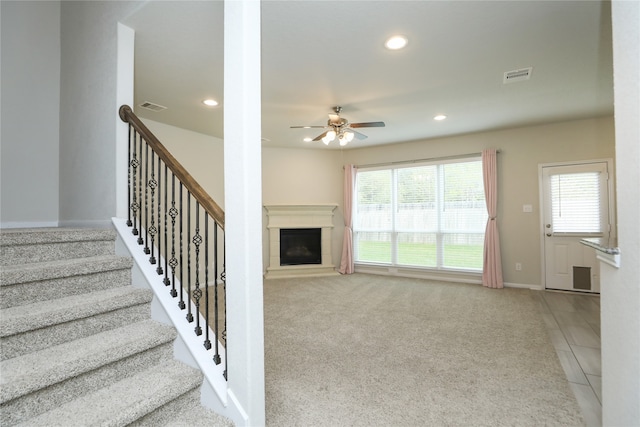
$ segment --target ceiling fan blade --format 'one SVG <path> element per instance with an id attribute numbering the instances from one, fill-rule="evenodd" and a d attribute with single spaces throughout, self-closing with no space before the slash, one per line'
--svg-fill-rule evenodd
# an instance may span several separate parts
<path id="1" fill-rule="evenodd" d="M 352 129 L 349 131 L 353 132 L 356 138 L 362 140 L 367 138 L 367 135 L 365 135 L 359 132 Z"/>
<path id="2" fill-rule="evenodd" d="M 319 141 L 330 131 L 327 131 L 319 135 L 315 138 L 314 137 L 313 141 Z"/>
<path id="3" fill-rule="evenodd" d="M 352 123 L 351 122 L 350 127 L 354 128 L 371 127 L 385 127 L 385 123 L 380 121 L 378 122 L 368 122 L 356 123 Z"/>
<path id="4" fill-rule="evenodd" d="M 328 126 L 290 126 L 290 128 L 325 128 Z"/>

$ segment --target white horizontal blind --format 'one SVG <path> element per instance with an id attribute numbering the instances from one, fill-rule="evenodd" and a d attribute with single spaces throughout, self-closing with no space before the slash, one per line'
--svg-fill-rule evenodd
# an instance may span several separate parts
<path id="1" fill-rule="evenodd" d="M 554 233 L 601 233 L 603 228 L 601 215 L 600 172 L 586 172 L 584 173 L 558 174 L 550 176 L 551 204 Z"/>
<path id="2" fill-rule="evenodd" d="M 356 178 L 356 193 L 354 199 L 354 241 L 356 262 L 412 266 L 414 267 L 477 270 L 482 268 L 484 233 L 487 217 L 484 195 L 481 159 L 474 159 L 452 162 L 432 162 L 416 166 L 369 170 L 358 170 Z"/>

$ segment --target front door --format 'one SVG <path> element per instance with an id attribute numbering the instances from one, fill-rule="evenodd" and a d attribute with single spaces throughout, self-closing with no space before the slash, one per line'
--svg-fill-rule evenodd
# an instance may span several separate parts
<path id="1" fill-rule="evenodd" d="M 545 166 L 541 166 L 543 215 L 545 288 L 600 293 L 600 281 L 599 262 L 596 258 L 595 249 L 581 244 L 580 240 L 586 238 L 609 238 L 610 229 L 609 208 L 609 164 L 606 160 L 599 162 Z"/>

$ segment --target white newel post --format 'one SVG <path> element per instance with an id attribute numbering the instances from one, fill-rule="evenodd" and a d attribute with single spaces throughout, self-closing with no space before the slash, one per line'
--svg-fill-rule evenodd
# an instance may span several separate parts
<path id="1" fill-rule="evenodd" d="M 264 353 L 263 314 L 261 168 L 261 119 L 260 2 L 255 0 L 225 0 L 224 19 L 224 149 L 226 266 L 228 391 L 230 399 L 235 399 L 246 413 L 246 425 L 265 426 Z"/>

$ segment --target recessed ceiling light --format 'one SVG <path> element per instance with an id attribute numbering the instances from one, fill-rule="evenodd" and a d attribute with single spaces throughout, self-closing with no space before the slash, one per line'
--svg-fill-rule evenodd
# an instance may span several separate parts
<path id="1" fill-rule="evenodd" d="M 404 48 L 407 44 L 408 43 L 408 39 L 404 36 L 400 35 L 396 35 L 389 38 L 385 43 L 385 47 L 391 50 L 396 50 Z"/>
<path id="2" fill-rule="evenodd" d="M 312 138 L 308 137 L 306 137 L 302 140 L 305 142 L 311 142 L 312 140 Z"/>
<path id="3" fill-rule="evenodd" d="M 441 115 L 435 115 L 433 119 L 437 121 L 441 121 L 446 119 L 448 117 L 445 115 L 439 114 Z"/>
<path id="4" fill-rule="evenodd" d="M 202 101 L 203 104 L 210 107 L 213 107 L 218 105 L 218 102 L 212 99 L 206 99 Z"/>

